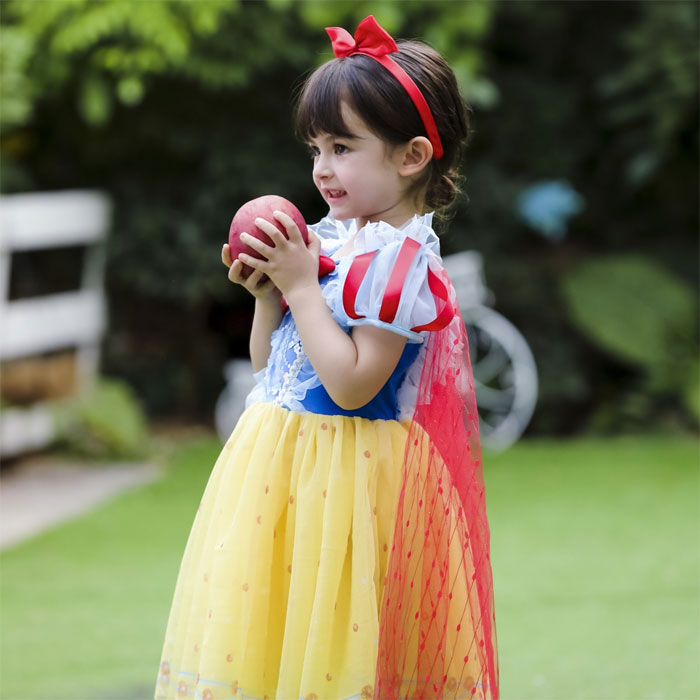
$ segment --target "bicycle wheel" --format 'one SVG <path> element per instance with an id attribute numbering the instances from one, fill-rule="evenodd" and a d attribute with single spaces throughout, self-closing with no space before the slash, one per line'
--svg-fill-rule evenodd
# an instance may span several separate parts
<path id="1" fill-rule="evenodd" d="M 482 441 L 492 449 L 503 450 L 515 442 L 523 432 L 530 421 L 536 403 L 538 380 L 534 358 L 526 341 L 514 325 L 499 313 L 485 306 L 475 306 L 464 310 L 462 314 L 467 328 Z"/>

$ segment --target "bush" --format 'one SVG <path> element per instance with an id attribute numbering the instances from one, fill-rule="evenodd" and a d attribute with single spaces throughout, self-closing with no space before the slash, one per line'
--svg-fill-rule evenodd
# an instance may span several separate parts
<path id="1" fill-rule="evenodd" d="M 54 413 L 58 434 L 58 445 L 75 454 L 86 457 L 102 459 L 131 459 L 144 457 L 148 450 L 147 426 L 143 410 L 131 389 L 123 382 L 114 380 L 100 379 L 92 390 L 79 398 L 68 400 L 55 405 Z"/>

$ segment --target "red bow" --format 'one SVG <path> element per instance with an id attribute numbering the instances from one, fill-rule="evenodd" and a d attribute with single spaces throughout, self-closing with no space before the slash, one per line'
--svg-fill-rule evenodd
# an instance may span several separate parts
<path id="1" fill-rule="evenodd" d="M 374 57 L 384 56 L 390 53 L 398 52 L 397 44 L 390 34 L 379 25 L 373 15 L 369 15 L 359 23 L 353 38 L 345 29 L 338 27 L 327 27 L 326 30 L 331 40 L 334 55 L 338 58 L 346 57 L 358 53 L 362 53 Z"/>

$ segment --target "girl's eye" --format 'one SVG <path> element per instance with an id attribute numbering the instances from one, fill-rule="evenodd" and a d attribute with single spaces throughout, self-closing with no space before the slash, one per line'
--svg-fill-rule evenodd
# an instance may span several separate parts
<path id="1" fill-rule="evenodd" d="M 342 144 L 337 143 L 333 145 L 333 153 L 336 155 L 342 155 L 349 152 L 349 148 Z M 307 149 L 309 155 L 312 159 L 318 157 L 320 154 L 320 150 L 318 147 L 309 145 Z"/>

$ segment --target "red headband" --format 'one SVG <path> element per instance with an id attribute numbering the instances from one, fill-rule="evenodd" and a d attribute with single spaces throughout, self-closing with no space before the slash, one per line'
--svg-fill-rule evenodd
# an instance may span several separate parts
<path id="1" fill-rule="evenodd" d="M 391 72 L 406 90 L 417 109 L 424 125 L 429 140 L 433 147 L 433 154 L 436 159 L 441 158 L 444 152 L 435 121 L 426 100 L 418 87 L 411 78 L 388 54 L 398 52 L 398 48 L 396 42 L 377 22 L 373 15 L 369 15 L 359 23 L 354 38 L 344 29 L 339 27 L 327 27 L 326 30 L 331 40 L 334 55 L 338 58 L 347 57 L 356 54 L 366 55 L 374 59 Z"/>

